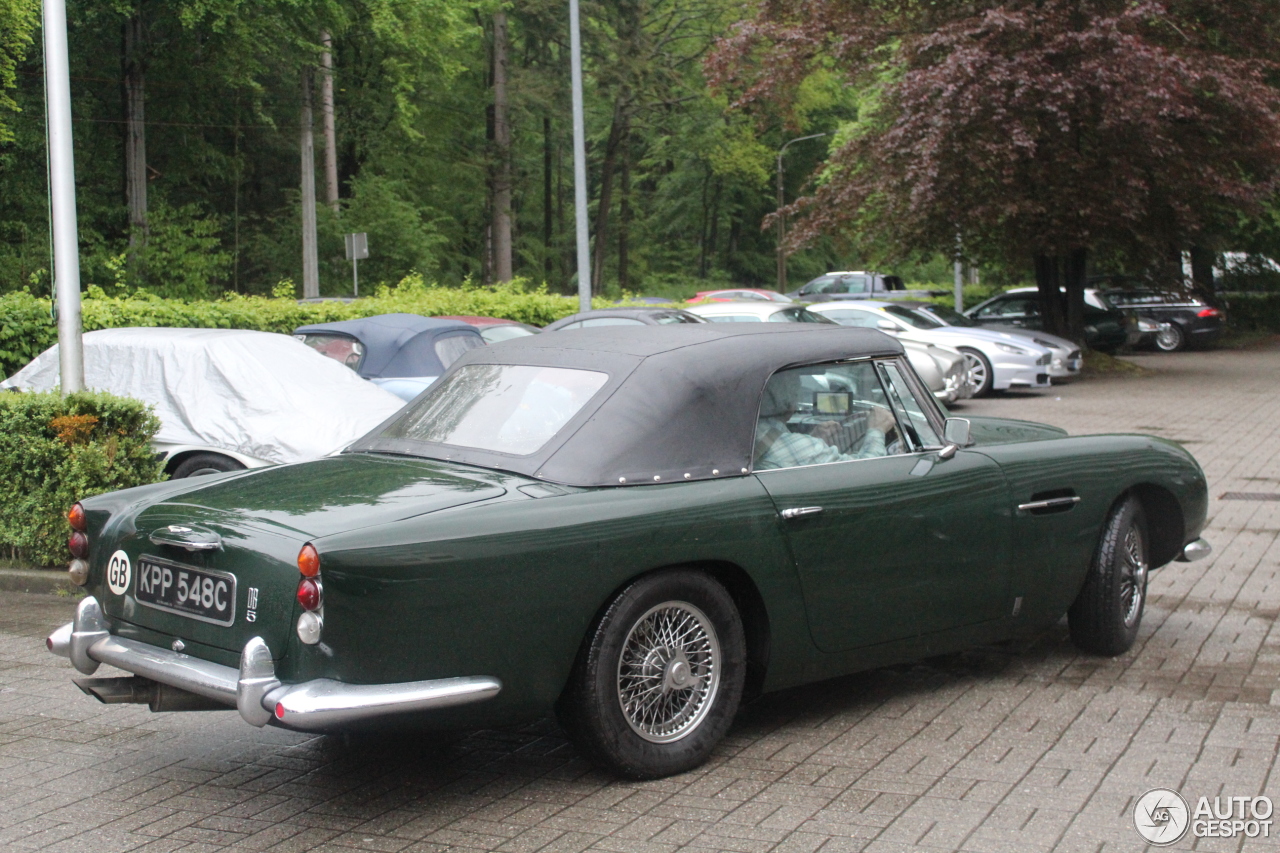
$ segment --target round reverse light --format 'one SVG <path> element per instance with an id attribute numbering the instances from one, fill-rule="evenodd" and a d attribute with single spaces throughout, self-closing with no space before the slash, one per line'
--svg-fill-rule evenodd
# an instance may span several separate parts
<path id="1" fill-rule="evenodd" d="M 299 639 L 305 644 L 314 645 L 319 642 L 323 626 L 323 619 L 316 613 L 308 611 L 303 613 L 298 620 L 296 628 Z"/>
<path id="2" fill-rule="evenodd" d="M 68 539 L 68 547 L 73 557 L 80 559 L 84 559 L 88 556 L 89 548 L 89 540 L 86 534 L 78 530 L 72 533 Z"/>
<path id="3" fill-rule="evenodd" d="M 77 502 L 69 511 L 67 514 L 68 521 L 73 530 L 82 532 L 86 530 L 86 516 L 85 511 L 81 503 Z"/>
<path id="4" fill-rule="evenodd" d="M 318 553 L 312 544 L 308 543 L 303 546 L 298 555 L 297 561 L 298 567 L 302 575 L 309 578 L 313 578 L 319 575 L 320 571 L 320 559 Z"/>
<path id="5" fill-rule="evenodd" d="M 297 601 L 305 610 L 310 611 L 318 610 L 322 602 L 322 591 L 319 583 L 311 578 L 304 578 L 299 583 L 296 595 Z"/>
<path id="6" fill-rule="evenodd" d="M 76 559 L 71 561 L 68 570 L 70 580 L 77 586 L 82 586 L 87 582 L 89 573 L 89 566 L 88 562 L 82 559 Z"/>

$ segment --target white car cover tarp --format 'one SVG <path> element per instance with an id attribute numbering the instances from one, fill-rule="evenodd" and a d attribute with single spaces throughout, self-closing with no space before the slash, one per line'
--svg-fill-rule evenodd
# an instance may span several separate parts
<path id="1" fill-rule="evenodd" d="M 354 371 L 286 335 L 242 330 L 151 328 L 121 328 L 89 332 L 83 336 L 86 387 L 144 401 L 154 406 L 162 425 L 156 443 L 194 445 L 224 449 L 272 463 L 287 463 L 320 457 L 341 449 L 401 408 L 405 402 L 357 375 Z M 0 386 L 9 389 L 47 391 L 59 387 L 59 348 L 54 345 Z"/>

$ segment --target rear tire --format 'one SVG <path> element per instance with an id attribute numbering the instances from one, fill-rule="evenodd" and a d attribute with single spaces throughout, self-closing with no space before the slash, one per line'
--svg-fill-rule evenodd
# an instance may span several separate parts
<path id="1" fill-rule="evenodd" d="M 746 643 L 741 619 L 731 596 L 717 581 L 699 570 L 667 570 L 643 577 L 623 589 L 610 603 L 585 640 L 569 682 L 556 710 L 560 721 L 580 751 L 596 763 L 626 778 L 653 779 L 691 770 L 706 761 L 733 721 L 742 693 L 746 668 Z"/>
<path id="2" fill-rule="evenodd" d="M 1109 515 L 1083 588 L 1067 613 L 1072 641 L 1083 651 L 1099 655 L 1114 656 L 1128 651 L 1136 640 L 1145 604 L 1149 569 L 1147 525 L 1141 503 L 1132 495 L 1115 506 Z"/>
<path id="3" fill-rule="evenodd" d="M 243 470 L 247 467 L 230 457 L 215 453 L 204 452 L 190 455 L 175 467 L 171 475 L 171 479 L 179 479 L 189 477 Z"/>
<path id="4" fill-rule="evenodd" d="M 971 383 L 974 389 L 972 396 L 976 398 L 987 396 L 991 393 L 994 378 L 991 364 L 987 357 L 978 350 L 966 347 L 959 347 L 960 351 L 965 357 Z"/>

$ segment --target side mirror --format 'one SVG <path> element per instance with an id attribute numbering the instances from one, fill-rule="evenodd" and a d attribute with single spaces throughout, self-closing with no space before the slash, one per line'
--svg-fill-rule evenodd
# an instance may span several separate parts
<path id="1" fill-rule="evenodd" d="M 888 319 L 882 319 L 877 322 L 877 328 L 882 331 L 890 333 L 895 333 L 899 331 L 898 325 Z"/>
<path id="2" fill-rule="evenodd" d="M 945 420 L 944 433 L 945 446 L 939 452 L 939 459 L 951 459 L 959 449 L 969 444 L 971 423 L 968 419 L 960 418 L 949 418 Z"/>

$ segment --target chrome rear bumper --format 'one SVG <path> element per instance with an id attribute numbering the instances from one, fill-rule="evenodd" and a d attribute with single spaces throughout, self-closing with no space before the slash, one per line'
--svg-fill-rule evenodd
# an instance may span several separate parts
<path id="1" fill-rule="evenodd" d="M 90 676 L 101 663 L 211 699 L 238 710 L 247 723 L 260 727 L 274 718 L 293 729 L 320 730 L 391 714 L 436 709 L 486 700 L 499 694 L 502 686 L 498 679 L 485 676 L 461 677 L 389 684 L 353 685 L 324 678 L 287 686 L 276 678 L 270 649 L 259 636 L 245 644 L 238 670 L 130 639 L 110 635 L 100 604 L 90 595 L 78 604 L 74 621 L 56 630 L 45 642 L 51 652 L 70 659 L 77 671 Z"/>

